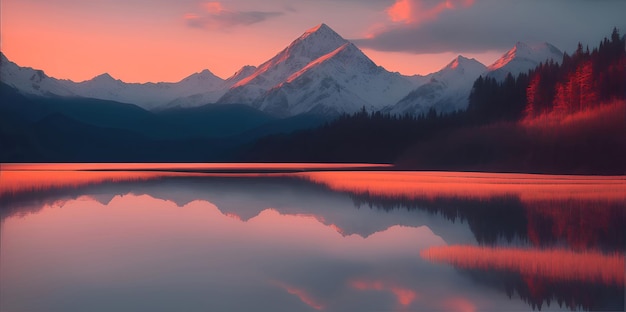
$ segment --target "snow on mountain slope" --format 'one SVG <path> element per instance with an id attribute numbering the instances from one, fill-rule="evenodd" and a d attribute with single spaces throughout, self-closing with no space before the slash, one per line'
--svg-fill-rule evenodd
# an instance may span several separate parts
<path id="1" fill-rule="evenodd" d="M 234 85 L 218 102 L 223 103 L 243 103 L 280 116 L 291 116 L 307 112 L 313 112 L 329 115 L 355 112 L 364 106 L 371 111 L 378 110 L 397 101 L 422 82 L 424 78 L 420 76 L 408 77 L 389 72 L 375 64 L 355 46 L 343 38 L 324 23 L 310 29 L 271 59 L 259 66 L 254 73 Z"/>
<path id="2" fill-rule="evenodd" d="M 279 84 L 314 60 L 333 51 L 348 42 L 325 24 L 321 24 L 308 30 L 287 47 L 272 58 L 259 66 L 252 74 L 236 83 L 231 88 L 218 102 L 223 103 L 232 103 L 251 104 L 259 98 L 267 91 Z"/>
<path id="3" fill-rule="evenodd" d="M 60 96 L 75 96 L 71 90 L 66 85 L 67 81 L 64 81 L 49 77 L 42 71 L 27 67 L 21 67 L 14 63 L 8 60 L 4 54 L 0 52 L 0 81 L 9 85 L 26 94 L 45 96 L 51 96 L 55 95 Z"/>
<path id="4" fill-rule="evenodd" d="M 562 62 L 563 53 L 556 47 L 548 43 L 542 43 L 528 44 L 520 42 L 517 42 L 515 46 L 504 54 L 501 58 L 488 67 L 488 77 L 492 77 L 499 81 L 503 81 L 509 72 L 510 72 L 514 77 L 521 73 L 525 73 L 539 65 L 539 63 L 547 61 L 551 59 L 558 63 Z"/>
<path id="5" fill-rule="evenodd" d="M 5 83 L 15 88 L 24 94 L 43 96 L 81 97 L 115 101 L 134 104 L 149 110 L 178 106 L 186 107 L 197 106 L 216 102 L 228 89 L 234 82 L 223 80 L 213 74 L 208 70 L 193 74 L 177 83 L 127 83 L 116 79 L 105 73 L 95 77 L 93 79 L 77 83 L 69 80 L 60 80 L 47 76 L 43 71 L 25 67 L 21 67 L 7 59 L 5 55 L 1 53 L 0 80 Z"/>
<path id="6" fill-rule="evenodd" d="M 548 43 L 542 43 L 529 45 L 519 42 L 493 64 L 487 67 L 473 59 L 469 59 L 459 56 L 440 71 L 429 76 L 431 80 L 414 90 L 396 104 L 384 110 L 396 114 L 415 114 L 426 113 L 432 107 L 438 112 L 448 112 L 466 109 L 470 92 L 474 82 L 480 75 L 484 75 L 495 78 L 500 81 L 504 80 L 508 73 L 515 76 L 534 68 L 541 63 L 552 59 L 556 62 L 560 62 L 563 54 L 559 49 Z"/>
<path id="7" fill-rule="evenodd" d="M 468 97 L 474 82 L 486 69 L 485 65 L 473 59 L 469 59 L 462 56 L 458 56 L 449 64 L 439 71 L 430 75 L 430 81 L 420 86 L 412 91 L 394 105 L 384 109 L 384 111 L 400 115 L 408 114 L 417 115 L 423 113 L 427 113 L 432 107 L 438 112 L 449 112 L 466 109 L 468 104 Z"/>
<path id="8" fill-rule="evenodd" d="M 253 74 L 257 69 L 257 67 L 255 66 L 248 65 L 244 66 L 236 72 L 230 77 L 226 79 L 229 85 L 233 85 L 246 78 Z"/>
<path id="9" fill-rule="evenodd" d="M 311 111 L 331 115 L 354 112 L 365 106 L 369 111 L 381 110 L 398 114 L 421 114 L 434 107 L 438 112 L 448 112 L 466 108 L 469 94 L 474 81 L 481 74 L 503 80 L 509 72 L 514 75 L 525 72 L 550 59 L 560 62 L 563 52 L 547 43 L 529 45 L 519 42 L 496 62 L 487 68 L 475 60 L 459 56 L 440 71 L 426 76 L 406 76 L 389 72 L 375 64 L 355 46 L 323 23 L 308 30 L 275 56 L 258 67 L 244 66 L 226 81 L 206 70 L 192 75 L 176 83 L 127 83 L 104 74 L 80 83 L 48 77 L 43 71 L 21 67 L 11 62 L 2 54 L 0 73 L 1 80 L 26 94 L 46 96 L 70 96 L 94 98 L 134 104 L 150 110 L 198 106 L 210 103 L 234 103 L 247 104 L 283 117 Z"/>
<path id="10" fill-rule="evenodd" d="M 311 62 L 304 67 L 287 78 L 253 103 L 254 107 L 277 115 L 290 116 L 308 112 L 313 112 L 328 115 L 336 115 L 342 113 L 353 113 L 364 107 L 371 111 L 376 111 L 387 105 L 394 103 L 401 98 L 415 86 L 409 79 L 396 73 L 391 73 L 374 63 L 355 46 L 351 43 L 346 43 L 335 50 Z"/>
<path id="11" fill-rule="evenodd" d="M 134 104 L 149 110 L 172 106 L 170 103 L 180 98 L 187 97 L 198 94 L 203 95 L 180 103 L 181 106 L 195 106 L 204 104 L 214 102 L 224 93 L 227 88 L 225 81 L 211 73 L 208 69 L 201 72 L 193 74 L 177 83 L 126 83 L 120 80 L 117 80 L 107 74 L 103 74 L 90 80 L 78 83 L 67 83 L 67 87 L 75 94 L 84 97 L 102 99 Z"/>
<path id="12" fill-rule="evenodd" d="M 165 109 L 179 107 L 185 108 L 188 107 L 193 107 L 209 103 L 214 103 L 227 92 L 230 87 L 254 73 L 258 69 L 254 66 L 246 65 L 236 72 L 222 83 L 221 87 L 211 89 L 198 93 L 193 93 L 189 95 L 179 97 L 165 104 L 158 107 L 160 109 Z"/>

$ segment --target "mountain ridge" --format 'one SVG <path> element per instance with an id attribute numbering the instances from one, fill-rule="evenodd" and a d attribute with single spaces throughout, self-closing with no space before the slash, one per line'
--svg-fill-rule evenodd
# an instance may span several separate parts
<path id="1" fill-rule="evenodd" d="M 439 71 L 425 76 L 405 76 L 395 72 L 390 72 L 375 63 L 356 46 L 342 37 L 326 24 L 322 23 L 307 30 L 274 56 L 257 67 L 246 65 L 226 79 L 220 78 L 207 69 L 191 74 L 177 82 L 126 83 L 105 72 L 89 80 L 78 82 L 57 79 L 46 75 L 43 71 L 20 66 L 8 60 L 2 52 L 2 67 L 0 73 L 3 81 L 24 93 L 42 96 L 79 97 L 100 99 L 133 104 L 148 110 L 156 111 L 177 108 L 190 108 L 212 103 L 223 104 L 245 104 L 283 117 L 310 112 L 334 116 L 344 113 L 354 113 L 363 107 L 375 111 L 380 110 L 396 114 L 422 114 L 434 107 L 439 113 L 465 109 L 472 83 L 480 75 L 490 76 L 502 81 L 508 73 L 515 75 L 527 71 L 550 58 L 560 61 L 558 57 L 562 52 L 549 43 L 529 44 L 518 42 L 498 60 L 487 67 L 475 60 L 459 55 Z"/>
<path id="2" fill-rule="evenodd" d="M 474 59 L 467 58 L 460 55 L 439 71 L 430 75 L 430 80 L 412 91 L 393 105 L 385 109 L 385 111 L 394 114 L 403 115 L 408 114 L 412 115 L 427 114 L 432 108 L 439 113 L 447 113 L 467 108 L 468 102 L 468 97 L 472 87 L 474 80 L 486 71 L 487 67 L 483 64 Z"/>
<path id="3" fill-rule="evenodd" d="M 518 41 L 515 46 L 502 55 L 499 59 L 487 67 L 489 72 L 487 76 L 494 78 L 499 81 L 503 81 L 510 72 L 514 77 L 531 69 L 536 67 L 539 63 L 548 61 L 550 58 L 557 63 L 562 61 L 563 52 L 551 44 L 546 42 L 530 43 L 530 44 Z"/>

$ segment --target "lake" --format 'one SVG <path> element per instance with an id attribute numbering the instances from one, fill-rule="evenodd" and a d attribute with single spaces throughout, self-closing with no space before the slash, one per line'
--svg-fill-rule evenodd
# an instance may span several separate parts
<path id="1" fill-rule="evenodd" d="M 624 288 L 626 236 L 626 185 L 624 176 L 583 176 L 449 172 L 407 172 L 380 165 L 352 164 L 2 164 L 0 174 L 1 233 L 0 250 L 0 311 L 430 311 L 625 310 Z"/>

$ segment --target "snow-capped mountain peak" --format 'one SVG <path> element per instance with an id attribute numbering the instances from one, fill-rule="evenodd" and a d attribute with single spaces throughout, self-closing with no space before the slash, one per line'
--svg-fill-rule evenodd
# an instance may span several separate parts
<path id="1" fill-rule="evenodd" d="M 432 108 L 439 112 L 449 112 L 466 108 L 468 104 L 468 96 L 474 81 L 482 74 L 486 71 L 487 67 L 483 64 L 474 59 L 470 59 L 459 55 L 447 65 L 437 72 L 430 75 L 430 81 L 420 86 L 412 91 L 392 107 L 387 109 L 389 112 L 402 115 L 407 113 L 412 114 L 419 114 L 426 113 Z"/>
<path id="2" fill-rule="evenodd" d="M 449 64 L 444 67 L 444 69 L 458 69 L 463 68 L 467 66 L 472 66 L 470 65 L 477 62 L 481 63 L 474 59 L 470 59 L 462 55 L 459 55 L 452 60 L 452 62 L 448 63 Z"/>
<path id="3" fill-rule="evenodd" d="M 213 74 L 210 70 L 206 69 L 205 69 L 198 73 L 195 73 L 181 80 L 181 82 L 186 82 L 195 80 L 200 81 L 213 81 L 220 80 L 222 79 Z"/>
<path id="4" fill-rule="evenodd" d="M 265 79 L 257 79 L 258 77 L 264 75 L 271 76 L 262 78 L 273 78 L 262 84 L 266 87 L 270 87 L 289 76 L 312 61 L 336 49 L 347 42 L 347 41 L 325 24 L 321 24 L 308 30 L 283 50 L 270 60 L 260 65 L 254 73 L 237 83 L 234 87 L 242 86 L 251 82 L 256 79 L 258 83 Z"/>
<path id="5" fill-rule="evenodd" d="M 529 44 L 521 42 L 517 42 L 513 48 L 506 52 L 503 56 L 488 67 L 489 72 L 488 76 L 496 78 L 498 80 L 502 80 L 510 73 L 514 76 L 527 71 L 537 66 L 540 62 L 545 62 L 551 59 L 556 62 L 561 62 L 563 54 L 558 48 L 546 42 Z"/>
<path id="6" fill-rule="evenodd" d="M 416 86 L 411 80 L 397 73 L 392 73 L 377 65 L 352 43 L 347 42 L 333 51 L 321 56 L 290 76 L 284 81 L 261 96 L 252 105 L 265 111 L 284 116 L 289 116 L 309 112 L 330 115 L 355 112 L 363 107 L 375 111 L 394 103 Z"/>
<path id="7" fill-rule="evenodd" d="M 455 69 L 462 68 L 465 63 L 469 63 L 471 59 L 469 59 L 461 55 L 459 55 L 447 65 L 443 68 L 446 69 Z M 471 60 L 475 60 L 474 61 L 476 60 L 472 59 Z"/>
<path id="8" fill-rule="evenodd" d="M 34 69 L 29 67 L 21 67 L 8 59 L 4 53 L 0 52 L 1 57 L 0 62 L 0 81 L 26 94 L 46 96 L 73 96 L 74 94 L 65 85 L 67 81 L 55 79 L 48 76 L 41 70 Z"/>
<path id="9" fill-rule="evenodd" d="M 218 102 L 224 103 L 238 103 L 251 104 L 262 95 L 269 90 L 285 81 L 290 76 L 307 66 L 311 62 L 335 50 L 348 42 L 333 30 L 325 24 L 321 24 L 306 31 L 288 46 L 272 58 L 259 66 L 252 74 L 236 83 L 232 87 Z"/>
<path id="10" fill-rule="evenodd" d="M 309 38 L 317 37 L 319 39 L 312 39 L 314 40 L 318 40 L 320 39 L 326 41 L 330 38 L 336 38 L 334 39 L 344 40 L 340 35 L 327 25 L 324 22 L 318 25 L 307 30 L 297 39 L 294 41 L 301 41 L 306 40 Z"/>
<path id="11" fill-rule="evenodd" d="M 437 73 L 433 74 L 434 77 L 445 78 L 441 76 L 449 75 L 447 73 L 453 72 L 457 75 L 466 73 L 472 76 L 477 74 L 479 75 L 486 70 L 486 66 L 473 58 L 467 58 L 461 55 L 459 55 L 441 70 Z"/>
<path id="12" fill-rule="evenodd" d="M 117 82 L 121 80 L 119 80 L 114 78 L 108 73 L 103 73 L 87 81 L 91 81 L 95 83 L 104 83 Z"/>
<path id="13" fill-rule="evenodd" d="M 302 69 L 288 77 L 285 81 L 286 83 L 290 83 L 306 72 L 313 69 L 323 63 L 331 59 L 340 59 L 339 63 L 335 66 L 341 67 L 345 71 L 352 67 L 371 70 L 377 68 L 376 64 L 374 63 L 366 56 L 353 44 L 348 42 L 331 52 L 318 58 L 310 63 Z"/>

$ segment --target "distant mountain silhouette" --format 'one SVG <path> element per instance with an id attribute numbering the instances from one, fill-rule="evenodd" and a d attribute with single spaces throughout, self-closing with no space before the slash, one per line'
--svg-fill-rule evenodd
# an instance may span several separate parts
<path id="1" fill-rule="evenodd" d="M 209 105 L 185 109 L 178 108 L 155 112 L 147 111 L 134 105 L 95 99 L 81 98 L 26 96 L 4 83 L 0 83 L 0 122 L 0 147 L 0 161 L 161 161 L 211 161 L 231 159 L 230 151 L 260 136 L 293 131 L 318 125 L 327 119 L 314 116 L 303 116 L 292 119 L 277 119 L 246 105 Z"/>

